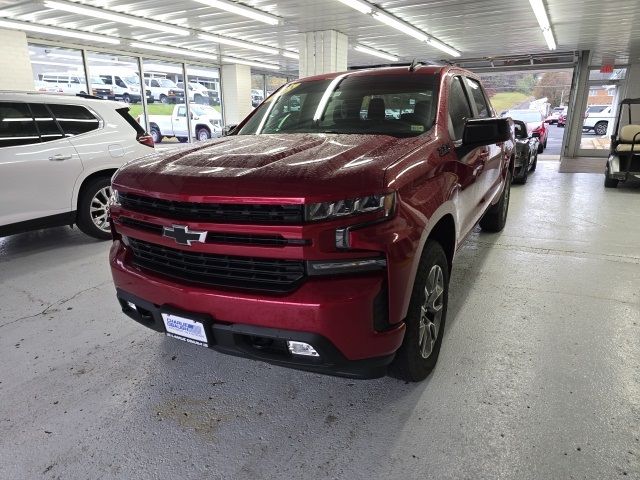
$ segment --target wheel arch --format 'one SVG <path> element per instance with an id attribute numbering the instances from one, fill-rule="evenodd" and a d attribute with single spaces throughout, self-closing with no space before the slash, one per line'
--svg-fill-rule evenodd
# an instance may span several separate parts
<path id="1" fill-rule="evenodd" d="M 112 167 L 99 170 L 92 173 L 83 178 L 76 190 L 72 203 L 74 210 L 78 211 L 78 203 L 88 184 L 93 180 L 97 178 L 105 177 L 110 178 L 114 175 L 118 168 L 116 167 Z"/>

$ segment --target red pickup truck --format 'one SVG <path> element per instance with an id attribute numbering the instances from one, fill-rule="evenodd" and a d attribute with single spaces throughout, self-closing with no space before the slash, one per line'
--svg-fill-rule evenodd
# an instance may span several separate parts
<path id="1" fill-rule="evenodd" d="M 506 221 L 514 159 L 513 123 L 509 118 L 497 118 L 476 75 L 455 67 L 411 66 L 329 73 L 288 83 L 275 92 L 227 136 L 183 150 L 170 151 L 128 163 L 114 175 L 110 215 L 113 235 L 110 262 L 118 298 L 124 313 L 145 326 L 182 340 L 220 351 L 291 367 L 358 378 L 380 377 L 387 372 L 412 382 L 424 379 L 435 366 L 443 336 L 452 263 L 457 249 L 478 222 L 485 231 L 500 232 Z"/>

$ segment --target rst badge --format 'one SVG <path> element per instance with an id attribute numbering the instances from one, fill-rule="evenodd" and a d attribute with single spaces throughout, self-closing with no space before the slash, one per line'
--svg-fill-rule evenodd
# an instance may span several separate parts
<path id="1" fill-rule="evenodd" d="M 179 244 L 191 246 L 193 241 L 203 243 L 206 241 L 207 231 L 190 231 L 188 226 L 177 225 L 173 225 L 170 227 L 163 227 L 163 236 L 174 239 Z"/>

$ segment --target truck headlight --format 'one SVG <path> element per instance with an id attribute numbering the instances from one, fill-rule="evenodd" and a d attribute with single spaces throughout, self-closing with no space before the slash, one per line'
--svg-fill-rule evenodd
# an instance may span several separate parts
<path id="1" fill-rule="evenodd" d="M 350 199 L 309 204 L 305 205 L 305 221 L 315 221 L 339 218 L 351 215 L 375 212 L 383 212 L 384 217 L 390 216 L 394 213 L 397 194 L 393 193 L 373 195 Z"/>

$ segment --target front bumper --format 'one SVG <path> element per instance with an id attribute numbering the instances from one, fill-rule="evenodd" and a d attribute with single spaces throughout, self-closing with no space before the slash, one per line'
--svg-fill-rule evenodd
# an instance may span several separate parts
<path id="1" fill-rule="evenodd" d="M 209 316 L 167 307 L 163 308 L 121 290 L 117 290 L 117 296 L 124 314 L 141 324 L 164 334 L 165 329 L 161 313 L 171 313 L 202 322 L 206 330 L 210 348 L 223 353 L 262 361 L 291 368 L 361 379 L 378 378 L 385 375 L 388 364 L 393 360 L 393 354 L 360 360 L 347 360 L 337 348 L 327 339 L 320 334 L 238 324 L 225 324 L 214 322 Z M 289 353 L 286 346 L 287 339 L 312 344 L 320 356 L 319 358 L 295 356 Z M 131 308 L 130 303 L 136 304 L 136 309 Z"/>
<path id="2" fill-rule="evenodd" d="M 178 311 L 188 318 L 205 318 L 209 328 L 211 348 L 226 353 L 248 357 L 291 367 L 358 378 L 373 378 L 384 374 L 404 336 L 405 325 L 401 322 L 381 331 L 374 329 L 375 316 L 379 314 L 381 299 L 387 296 L 385 274 L 381 272 L 325 278 L 308 278 L 297 290 L 285 295 L 274 295 L 233 291 L 174 282 L 170 279 L 133 266 L 126 257 L 131 253 L 117 239 L 111 247 L 110 260 L 115 285 L 125 313 L 150 328 L 164 332 L 160 311 Z M 296 340 L 314 345 L 320 354 L 320 359 L 293 357 L 285 351 L 273 352 L 251 346 L 247 337 L 259 337 L 277 341 Z M 127 300 L 139 305 L 151 315 L 143 321 L 127 311 Z"/>

